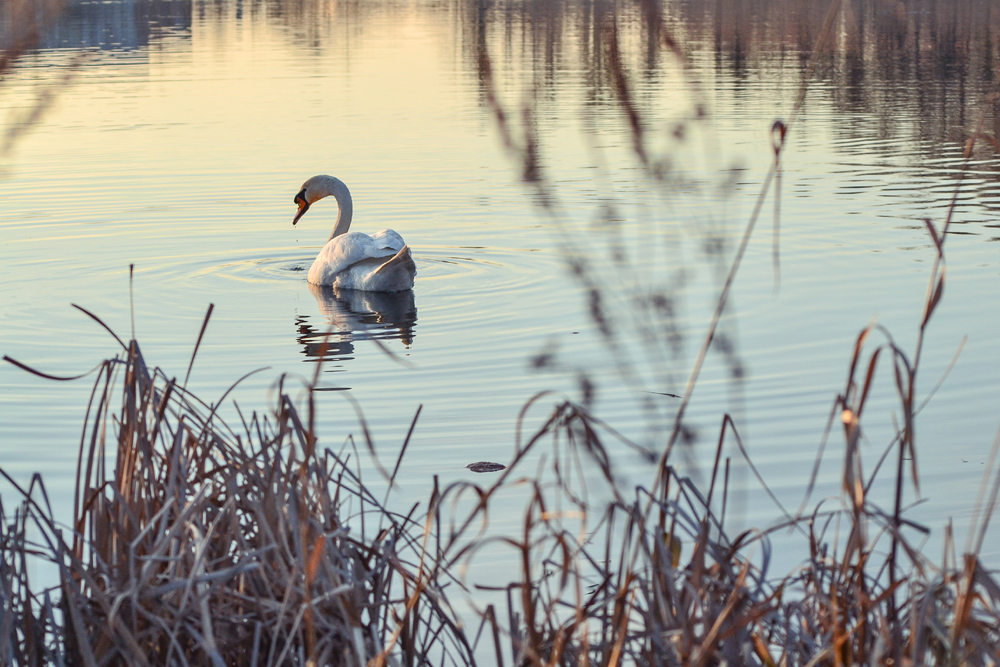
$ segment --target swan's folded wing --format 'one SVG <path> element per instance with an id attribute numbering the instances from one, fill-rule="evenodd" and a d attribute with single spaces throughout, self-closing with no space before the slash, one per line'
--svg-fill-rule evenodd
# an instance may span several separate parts
<path id="1" fill-rule="evenodd" d="M 379 248 L 392 250 L 391 254 L 395 254 L 402 249 L 405 243 L 402 237 L 395 231 L 391 229 L 384 229 L 369 236 Z"/>
<path id="2" fill-rule="evenodd" d="M 333 284 L 333 278 L 353 265 L 369 259 L 391 257 L 398 251 L 384 245 L 383 241 L 359 232 L 350 232 L 330 240 L 320 251 L 309 272 L 308 279 L 312 284 L 328 285 Z M 397 237 L 397 233 L 391 232 Z"/>

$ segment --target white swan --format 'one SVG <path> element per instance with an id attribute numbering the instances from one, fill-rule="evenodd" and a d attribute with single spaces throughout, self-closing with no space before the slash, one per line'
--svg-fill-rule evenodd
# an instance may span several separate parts
<path id="1" fill-rule="evenodd" d="M 333 195 L 339 206 L 337 221 L 329 238 L 309 270 L 308 281 L 315 285 L 379 292 L 394 292 L 407 290 L 413 287 L 416 270 L 409 248 L 398 233 L 389 229 L 382 230 L 370 236 L 359 232 L 349 232 L 353 213 L 352 197 L 346 185 L 339 179 L 326 175 L 317 175 L 307 180 L 294 199 L 299 208 L 292 222 L 294 226 L 315 201 Z"/>

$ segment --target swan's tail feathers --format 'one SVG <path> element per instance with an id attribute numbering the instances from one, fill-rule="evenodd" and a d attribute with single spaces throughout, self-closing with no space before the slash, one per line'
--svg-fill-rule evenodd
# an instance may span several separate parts
<path id="1" fill-rule="evenodd" d="M 389 291 L 403 291 L 412 288 L 416 271 L 416 267 L 411 255 L 409 247 L 405 244 L 395 255 L 376 269 L 372 277 L 378 276 L 386 287 L 380 288 Z"/>
<path id="2" fill-rule="evenodd" d="M 416 268 L 411 256 L 410 250 L 408 245 L 404 245 L 395 255 L 377 269 L 374 273 L 379 273 L 393 271 L 397 271 L 404 269 L 413 274 L 416 274 Z"/>

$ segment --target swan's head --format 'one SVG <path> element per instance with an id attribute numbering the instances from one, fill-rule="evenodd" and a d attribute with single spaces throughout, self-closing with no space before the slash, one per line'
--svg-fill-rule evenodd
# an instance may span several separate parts
<path id="1" fill-rule="evenodd" d="M 333 177 L 325 175 L 317 175 L 307 180 L 301 187 L 300 191 L 295 195 L 294 200 L 298 207 L 298 210 L 293 219 L 292 223 L 295 225 L 313 203 L 323 198 L 336 193 L 338 184 L 344 186 L 339 180 Z"/>

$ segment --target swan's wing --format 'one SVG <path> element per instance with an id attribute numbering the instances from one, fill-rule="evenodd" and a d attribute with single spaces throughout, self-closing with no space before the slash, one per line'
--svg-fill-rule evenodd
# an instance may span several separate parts
<path id="1" fill-rule="evenodd" d="M 408 245 L 403 247 L 396 255 L 389 258 L 369 259 L 353 265 L 343 272 L 337 275 L 334 285 L 353 290 L 361 290 L 373 292 L 396 292 L 412 289 L 416 272 L 416 267 L 412 259 Z"/>
<path id="2" fill-rule="evenodd" d="M 395 254 L 401 250 L 405 244 L 403 238 L 395 231 L 391 229 L 385 229 L 372 234 L 370 237 L 379 248 L 393 251 L 389 254 Z"/>
<path id="3" fill-rule="evenodd" d="M 387 246 L 383 241 L 359 232 L 350 232 L 330 240 L 320 251 L 309 272 L 308 279 L 312 284 L 331 285 L 334 277 L 353 265 L 367 260 L 394 256 L 397 251 Z"/>

